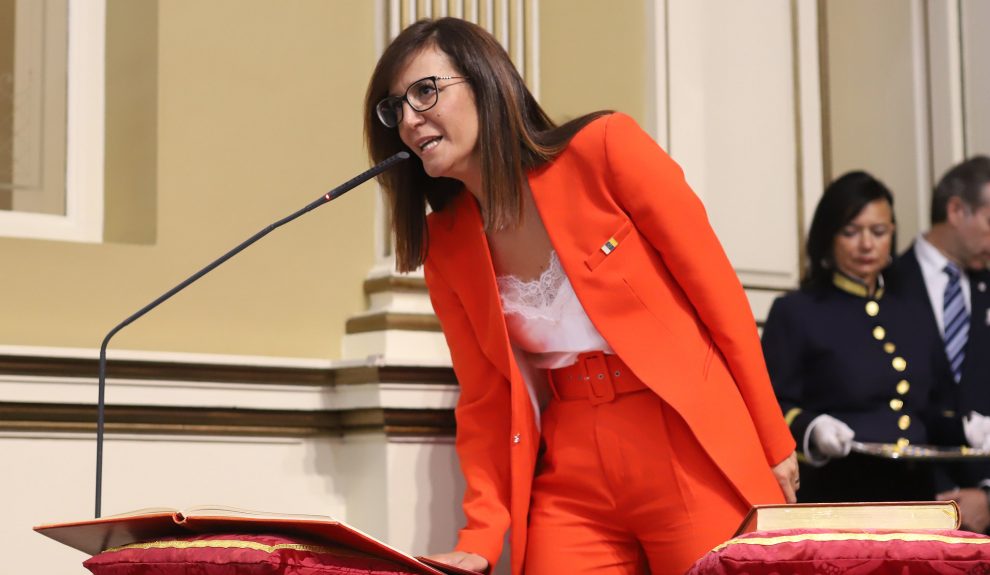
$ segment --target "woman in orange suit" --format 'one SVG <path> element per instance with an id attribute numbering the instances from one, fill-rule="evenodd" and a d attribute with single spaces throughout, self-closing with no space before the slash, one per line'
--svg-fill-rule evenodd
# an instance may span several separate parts
<path id="1" fill-rule="evenodd" d="M 793 501 L 798 479 L 794 443 L 771 390 L 754 321 L 739 282 L 707 220 L 702 204 L 686 185 L 680 169 L 627 115 L 599 112 L 556 126 L 539 106 L 497 41 L 480 27 L 458 19 L 445 18 L 414 23 L 389 45 L 375 68 L 366 96 L 366 138 L 375 163 L 403 149 L 418 157 L 381 176 L 391 210 L 399 271 L 425 266 L 426 282 L 450 349 L 461 392 L 457 407 L 457 449 L 467 486 L 463 505 L 467 520 L 454 551 L 434 558 L 478 572 L 493 567 L 509 530 L 512 574 L 680 574 L 705 552 L 731 536 L 751 504 Z"/>

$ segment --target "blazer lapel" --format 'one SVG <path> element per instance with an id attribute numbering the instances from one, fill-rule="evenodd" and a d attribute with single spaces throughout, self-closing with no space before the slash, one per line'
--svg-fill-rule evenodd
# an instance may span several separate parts
<path id="1" fill-rule="evenodd" d="M 462 191 L 446 211 L 440 225 L 431 228 L 431 233 L 447 237 L 436 237 L 436 246 L 444 245 L 445 258 L 444 276 L 459 297 L 469 318 L 476 339 L 487 357 L 506 379 L 511 379 L 512 371 L 510 358 L 511 352 L 489 247 L 484 232 L 479 208 L 472 195 Z"/>

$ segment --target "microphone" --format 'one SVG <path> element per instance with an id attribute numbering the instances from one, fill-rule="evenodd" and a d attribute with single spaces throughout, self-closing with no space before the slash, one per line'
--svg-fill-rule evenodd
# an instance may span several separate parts
<path id="1" fill-rule="evenodd" d="M 109 341 L 118 332 L 179 292 L 183 289 L 277 228 L 328 202 L 333 200 L 368 180 L 375 177 L 410 157 L 408 152 L 400 151 L 321 196 L 301 209 L 261 230 L 135 313 L 127 318 L 108 332 L 101 345 L 99 361 L 96 472 L 95 518 L 101 518 L 102 480 L 102 468 L 104 433 L 106 352 Z"/>

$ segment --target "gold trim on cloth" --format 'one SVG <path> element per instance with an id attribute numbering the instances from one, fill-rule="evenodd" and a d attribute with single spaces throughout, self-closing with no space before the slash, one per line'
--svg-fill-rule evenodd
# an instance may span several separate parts
<path id="1" fill-rule="evenodd" d="M 797 407 L 789 409 L 785 416 L 785 422 L 787 426 L 790 426 L 796 418 L 802 411 L 802 409 Z"/>
<path id="2" fill-rule="evenodd" d="M 839 272 L 834 272 L 832 280 L 834 285 L 842 291 L 864 298 L 870 297 L 869 289 L 866 285 L 859 281 L 849 277 Z M 873 299 L 878 300 L 882 298 L 884 291 L 882 277 L 878 277 L 878 287 L 873 295 Z"/>
<path id="3" fill-rule="evenodd" d="M 974 544 L 979 545 L 990 544 L 990 538 L 947 536 L 924 533 L 899 533 L 810 533 L 771 537 L 759 537 L 732 539 L 717 546 L 710 552 L 717 552 L 731 545 L 748 545 L 771 546 L 786 543 L 793 543 L 805 541 L 827 542 L 834 541 L 875 541 L 879 542 L 900 541 L 915 542 L 932 541 L 950 544 Z"/>
<path id="4" fill-rule="evenodd" d="M 215 539 L 217 540 L 183 541 L 173 540 L 136 543 L 106 549 L 103 553 L 115 552 L 133 549 L 167 549 L 224 548 L 247 549 L 271 553 L 282 550 L 291 550 L 354 556 L 360 556 L 347 549 L 315 545 L 282 543 L 271 545 L 252 541 Z"/>

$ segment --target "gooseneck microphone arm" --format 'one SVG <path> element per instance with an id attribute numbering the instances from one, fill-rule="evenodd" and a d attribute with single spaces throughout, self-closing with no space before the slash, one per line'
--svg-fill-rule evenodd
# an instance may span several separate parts
<path id="1" fill-rule="evenodd" d="M 105 419 L 105 390 L 106 352 L 110 339 L 118 332 L 197 280 L 277 228 L 328 202 L 333 200 L 361 184 L 391 168 L 410 157 L 408 152 L 402 151 L 390 157 L 328 192 L 296 212 L 268 226 L 226 253 L 127 318 L 108 332 L 101 344 L 99 361 L 96 472 L 95 517 L 101 518 L 102 480 L 102 466 Z"/>

